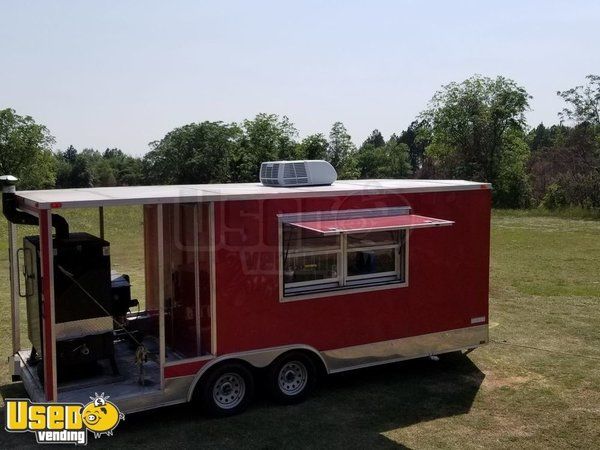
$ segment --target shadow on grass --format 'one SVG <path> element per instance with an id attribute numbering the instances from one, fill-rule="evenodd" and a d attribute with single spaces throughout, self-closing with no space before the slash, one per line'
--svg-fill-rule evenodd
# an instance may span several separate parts
<path id="1" fill-rule="evenodd" d="M 243 415 L 222 419 L 208 419 L 199 414 L 191 404 L 128 415 L 112 437 L 104 436 L 97 441 L 90 437 L 89 445 L 106 448 L 140 446 L 147 448 L 201 447 L 218 448 L 280 448 L 337 448 L 402 447 L 384 437 L 383 432 L 426 421 L 468 413 L 485 376 L 467 357 L 456 360 L 435 362 L 427 359 L 404 362 L 344 373 L 327 377 L 310 399 L 299 405 L 279 406 L 264 400 L 264 394 L 259 391 L 257 401 Z M 35 443 L 34 436 L 29 434 L 12 435 L 3 431 L 0 446 L 6 448 Z M 0 392 L 4 398 L 24 396 L 22 387 L 19 383 L 0 387 Z"/>

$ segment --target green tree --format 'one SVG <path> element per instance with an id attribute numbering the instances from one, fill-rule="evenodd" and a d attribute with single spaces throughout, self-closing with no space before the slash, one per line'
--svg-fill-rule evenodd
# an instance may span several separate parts
<path id="1" fill-rule="evenodd" d="M 241 127 L 243 131 L 238 152 L 234 155 L 232 172 L 235 176 L 233 181 L 241 181 L 252 182 L 258 180 L 261 163 L 266 161 L 281 160 L 292 160 L 297 159 L 297 147 L 296 138 L 298 133 L 293 124 L 286 116 L 280 117 L 274 114 L 259 113 L 253 120 L 245 120 Z"/>
<path id="2" fill-rule="evenodd" d="M 394 135 L 382 146 L 376 146 L 366 140 L 357 153 L 357 163 L 360 174 L 360 178 L 405 178 L 411 174 L 411 169 L 409 155 L 409 149 L 407 145 L 399 142 L 397 137 Z"/>
<path id="3" fill-rule="evenodd" d="M 372 131 L 372 132 L 363 143 L 362 146 L 369 145 L 371 145 L 376 148 L 379 147 L 383 147 L 386 143 L 384 138 L 380 131 L 376 129 Z"/>
<path id="4" fill-rule="evenodd" d="M 113 186 L 117 185 L 117 180 L 114 172 L 109 162 L 105 159 L 100 159 L 95 162 L 93 169 L 96 181 L 94 186 L 99 186 L 104 187 L 109 186 Z"/>
<path id="5" fill-rule="evenodd" d="M 70 179 L 68 187 L 94 187 L 95 181 L 94 173 L 90 159 L 82 155 L 78 155 L 72 167 Z"/>
<path id="6" fill-rule="evenodd" d="M 170 132 L 160 141 L 151 143 L 152 150 L 145 156 L 143 165 L 146 181 L 153 184 L 221 183 L 229 181 L 228 171 L 230 155 L 234 152 L 239 142 L 241 132 L 237 125 L 206 121 L 201 123 L 192 123 L 176 129 Z"/>
<path id="7" fill-rule="evenodd" d="M 357 166 L 356 152 L 356 148 L 351 139 L 344 125 L 340 121 L 333 124 L 329 137 L 329 141 L 327 151 L 327 159 L 337 171 L 339 179 L 355 179 L 359 177 L 360 173 Z"/>
<path id="8" fill-rule="evenodd" d="M 139 185 L 143 183 L 143 169 L 142 162 L 141 158 L 137 157 L 131 157 L 128 164 L 124 167 L 120 168 L 117 175 L 117 184 L 124 186 L 132 186 Z"/>
<path id="9" fill-rule="evenodd" d="M 409 149 L 409 153 L 411 168 L 412 172 L 416 174 L 423 166 L 424 155 L 426 147 L 431 143 L 431 131 L 428 123 L 424 120 L 416 120 L 411 123 L 407 129 L 403 131 L 397 139 L 398 142 L 407 145 Z"/>
<path id="10" fill-rule="evenodd" d="M 338 179 L 343 180 L 351 180 L 360 178 L 360 171 L 358 165 L 358 161 L 357 156 L 355 152 L 347 156 L 344 160 L 338 173 Z"/>
<path id="11" fill-rule="evenodd" d="M 559 113 L 559 117 L 563 120 L 568 119 L 580 124 L 581 123 L 587 122 L 593 125 L 600 125 L 600 75 L 591 75 L 586 76 L 587 84 L 574 87 L 565 91 L 558 91 L 557 95 L 561 97 L 568 105 Z"/>
<path id="12" fill-rule="evenodd" d="M 360 179 L 361 178 L 382 178 L 382 170 L 387 163 L 385 151 L 382 149 L 385 145 L 385 140 L 379 131 L 375 129 L 370 134 L 356 152 L 356 161 Z"/>
<path id="13" fill-rule="evenodd" d="M 357 164 L 359 172 L 359 177 L 363 179 L 374 178 L 381 178 L 383 177 L 381 172 L 387 163 L 384 152 L 382 147 L 378 147 L 366 142 L 358 149 L 356 156 Z"/>
<path id="14" fill-rule="evenodd" d="M 103 160 L 109 164 L 111 168 L 113 176 L 117 185 L 139 185 L 142 181 L 142 167 L 140 158 L 137 158 L 126 154 L 121 150 L 117 148 L 107 148 L 102 155 Z"/>
<path id="15" fill-rule="evenodd" d="M 78 153 L 76 149 L 73 145 L 70 145 L 67 149 L 63 154 L 63 158 L 70 164 L 74 164 L 75 161 Z"/>
<path id="16" fill-rule="evenodd" d="M 56 187 L 65 188 L 109 186 L 122 185 L 117 178 L 118 174 L 117 168 L 112 164 L 111 158 L 105 157 L 106 152 L 103 154 L 96 150 L 88 148 L 79 153 L 72 145 L 63 152 L 57 152 L 56 155 L 57 172 Z M 122 157 L 136 159 L 123 154 L 119 151 Z"/>
<path id="17" fill-rule="evenodd" d="M 97 187 L 115 186 L 117 183 L 113 169 L 107 160 L 103 158 L 102 153 L 92 148 L 85 148 L 77 156 L 77 160 L 82 160 L 86 162 L 80 162 L 81 167 L 86 167 L 92 174 L 89 180 L 92 186 Z M 76 173 L 74 175 L 75 179 L 80 176 Z"/>
<path id="18" fill-rule="evenodd" d="M 0 110 L 0 173 L 13 175 L 20 179 L 19 189 L 36 189 L 53 187 L 56 179 L 56 162 L 51 150 L 54 140 L 45 126 L 36 123 L 32 117 L 17 115 L 13 109 Z"/>
<path id="19" fill-rule="evenodd" d="M 310 160 L 321 160 L 327 158 L 327 154 L 328 144 L 327 140 L 323 134 L 314 134 L 306 137 L 298 144 L 297 153 L 298 158 Z"/>
<path id="20" fill-rule="evenodd" d="M 530 97 L 525 90 L 513 81 L 500 76 L 494 79 L 476 75 L 460 83 L 450 83 L 435 94 L 427 109 L 420 117 L 430 123 L 432 140 L 426 151 L 426 157 L 430 159 L 434 174 L 439 177 L 464 178 L 492 182 L 497 192 L 504 190 L 498 183 L 506 178 L 502 164 L 506 162 L 505 154 L 515 153 L 514 147 L 521 148 L 525 140 L 524 130 L 526 125 L 524 113 L 528 109 Z M 525 185 L 528 180 L 522 180 Z M 521 195 L 527 195 L 525 190 Z"/>
<path id="21" fill-rule="evenodd" d="M 547 129 L 549 145 L 541 148 L 533 152 L 528 167 L 532 182 L 532 192 L 534 200 L 543 201 L 548 206 L 566 206 L 573 203 L 582 207 L 582 202 L 570 203 L 576 196 L 572 195 L 560 197 L 559 193 L 576 191 L 578 182 L 582 183 L 580 194 L 589 193 L 589 185 L 586 180 L 595 179 L 600 172 L 600 140 L 594 126 L 584 122 L 574 127 L 556 126 Z M 564 200 L 565 204 L 560 204 L 560 199 Z M 593 196 L 587 195 L 591 200 Z M 550 201 L 546 202 L 547 197 Z"/>
<path id="22" fill-rule="evenodd" d="M 71 180 L 73 165 L 77 156 L 77 151 L 71 144 L 64 152 L 58 151 L 55 153 L 56 165 L 56 177 L 55 186 L 58 188 L 67 188 L 71 187 Z"/>
<path id="23" fill-rule="evenodd" d="M 532 189 L 527 169 L 527 165 L 531 154 L 523 133 L 518 130 L 512 130 L 506 134 L 503 150 L 501 154 L 500 169 L 494 184 L 494 200 L 496 204 L 503 207 L 516 208 L 525 208 L 530 206 L 532 197 Z"/>
<path id="24" fill-rule="evenodd" d="M 388 162 L 383 173 L 385 178 L 393 178 L 393 179 L 410 177 L 412 173 L 412 169 L 410 157 L 410 150 L 407 144 L 401 143 L 394 134 L 386 143 L 384 148 Z"/>
<path id="25" fill-rule="evenodd" d="M 527 140 L 531 151 L 534 152 L 542 148 L 549 147 L 552 143 L 551 138 L 551 134 L 549 129 L 545 127 L 543 123 L 540 123 L 538 126 L 530 131 L 527 136 Z"/>

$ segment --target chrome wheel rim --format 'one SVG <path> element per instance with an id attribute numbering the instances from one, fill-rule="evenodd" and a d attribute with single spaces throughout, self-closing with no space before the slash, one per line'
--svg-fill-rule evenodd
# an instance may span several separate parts
<path id="1" fill-rule="evenodd" d="M 281 392 L 288 396 L 296 395 L 304 390 L 308 381 L 308 373 L 304 364 L 298 361 L 291 361 L 284 364 L 281 368 L 278 375 L 278 385 Z"/>
<path id="2" fill-rule="evenodd" d="M 232 373 L 226 373 L 218 378 L 213 388 L 213 400 L 218 407 L 224 409 L 232 409 L 239 405 L 242 401 L 245 395 L 246 386 L 243 377 L 236 373 L 230 372 Z"/>

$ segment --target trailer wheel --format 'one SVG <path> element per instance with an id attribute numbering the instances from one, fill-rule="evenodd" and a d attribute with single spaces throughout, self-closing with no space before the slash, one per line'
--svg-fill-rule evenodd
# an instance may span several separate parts
<path id="1" fill-rule="evenodd" d="M 221 365 L 213 370 L 208 374 L 206 379 L 202 381 L 200 393 L 200 399 L 202 406 L 207 413 L 212 416 L 230 416 L 243 412 L 249 404 L 254 394 L 254 382 L 252 374 L 245 366 L 239 363 L 232 362 Z"/>
<path id="2" fill-rule="evenodd" d="M 268 387 L 272 398 L 279 403 L 286 404 L 291 404 L 303 401 L 312 391 L 316 385 L 317 377 L 317 371 L 313 361 L 307 354 L 300 352 L 290 352 L 277 359 L 268 369 Z"/>

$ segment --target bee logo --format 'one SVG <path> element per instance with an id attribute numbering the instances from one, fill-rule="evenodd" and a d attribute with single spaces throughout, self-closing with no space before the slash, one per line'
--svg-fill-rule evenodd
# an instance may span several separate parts
<path id="1" fill-rule="evenodd" d="M 118 408 L 115 404 L 109 401 L 110 396 L 105 396 L 104 393 L 99 395 L 95 392 L 95 397 L 89 397 L 92 401 L 85 405 L 81 413 L 83 422 L 87 429 L 94 433 L 95 438 L 99 438 L 103 433 L 108 436 L 112 436 L 114 430 L 121 420 L 124 420 L 125 416 Z"/>

